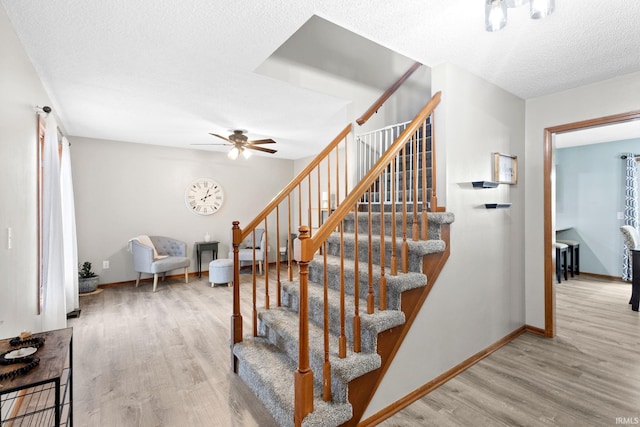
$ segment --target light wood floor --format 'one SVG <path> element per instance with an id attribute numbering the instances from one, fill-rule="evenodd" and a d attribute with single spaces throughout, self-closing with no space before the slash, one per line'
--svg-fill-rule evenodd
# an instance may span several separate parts
<path id="1" fill-rule="evenodd" d="M 74 422 L 79 426 L 275 426 L 273 419 L 239 378 L 230 372 L 229 335 L 232 289 L 221 285 L 211 289 L 204 278 L 186 284 L 178 278 L 159 284 L 156 294 L 151 292 L 151 284 L 107 288 L 101 294 L 81 297 L 81 317 L 68 322 L 74 329 Z M 557 299 L 558 337 L 552 340 L 530 334 L 524 334 L 439 388 L 381 424 L 385 426 L 593 426 L 616 425 L 616 417 L 640 417 L 640 316 L 628 306 L 630 285 L 589 280 L 583 275 L 581 280 L 573 279 L 558 286 Z M 242 274 L 244 333 L 251 333 L 250 314 L 250 275 Z"/>
<path id="2" fill-rule="evenodd" d="M 581 275 L 579 279 L 575 278 L 556 286 L 557 338 L 547 339 L 527 332 L 402 411 L 380 424 L 385 427 L 420 426 L 611 426 L 623 424 L 617 417 L 629 419 L 635 424 L 640 423 L 640 316 L 627 305 L 630 295 L 630 285 L 619 282 L 603 282 Z"/>

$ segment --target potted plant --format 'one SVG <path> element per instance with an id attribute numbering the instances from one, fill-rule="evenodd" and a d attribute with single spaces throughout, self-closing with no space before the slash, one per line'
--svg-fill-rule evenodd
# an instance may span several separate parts
<path id="1" fill-rule="evenodd" d="M 83 264 L 79 265 L 78 277 L 79 279 L 79 293 L 85 293 L 94 292 L 97 288 L 99 281 L 99 276 L 91 270 L 92 266 L 91 262 L 85 261 Z"/>

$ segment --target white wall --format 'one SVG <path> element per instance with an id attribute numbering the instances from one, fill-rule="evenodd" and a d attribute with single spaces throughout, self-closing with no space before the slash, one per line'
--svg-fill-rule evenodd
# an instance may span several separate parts
<path id="1" fill-rule="evenodd" d="M 446 179 L 445 194 L 447 210 L 455 214 L 456 219 L 451 228 L 451 255 L 365 414 L 367 418 L 410 393 L 467 358 L 489 346 L 524 324 L 524 250 L 522 242 L 524 219 L 523 193 L 524 179 L 519 178 L 517 186 L 502 185 L 495 189 L 473 189 L 471 181 L 492 180 L 492 151 L 517 155 L 523 164 L 525 104 L 523 100 L 465 71 L 450 65 L 441 65 L 432 70 L 433 91 L 443 90 L 442 102 L 436 113 L 436 124 L 438 156 L 444 156 Z M 486 210 L 483 203 L 513 202 L 511 209 Z"/>
<path id="2" fill-rule="evenodd" d="M 0 274 L 0 338 L 15 336 L 25 329 L 36 333 L 44 329 L 43 318 L 37 314 L 37 274 L 38 270 L 37 255 L 37 123 L 35 106 L 53 106 L 9 22 L 4 9 L 0 7 L 0 168 L 2 175 L 0 182 Z M 12 249 L 8 248 L 7 240 L 8 228 L 12 229 Z M 55 129 L 56 122 L 53 113 L 48 120 L 48 126 Z M 55 324 L 65 323 L 67 319 L 56 319 Z M 60 307 L 49 307 L 55 312 Z"/>
<path id="3" fill-rule="evenodd" d="M 526 324 L 544 329 L 544 175 L 543 132 L 545 128 L 632 111 L 640 110 L 640 73 L 634 73 L 526 101 L 526 132 L 525 149 L 526 165 L 524 173 L 527 184 L 525 198 L 527 208 L 525 216 L 525 242 L 526 314 Z"/>
<path id="4" fill-rule="evenodd" d="M 330 74 L 319 70 L 306 67 L 294 62 L 276 58 L 271 58 L 259 67 L 257 72 L 293 84 L 345 100 L 344 119 L 344 125 L 336 133 L 350 122 L 354 122 L 359 117 L 375 102 L 384 91 L 377 88 L 367 86 L 355 81 Z M 393 124 L 411 120 L 430 99 L 430 86 L 431 72 L 427 66 L 421 66 L 379 110 L 362 126 L 355 125 L 354 134 L 361 134 Z"/>
<path id="5" fill-rule="evenodd" d="M 219 241 L 218 258 L 228 258 L 230 229 L 234 220 L 239 220 L 241 228 L 256 216 L 264 207 L 293 177 L 293 161 L 276 159 L 255 155 L 248 159 L 231 160 L 223 153 L 73 137 L 71 151 L 75 195 L 79 261 L 91 261 L 103 284 L 132 280 L 136 277 L 127 244 L 129 239 L 141 234 L 169 236 L 187 242 L 188 256 L 192 257 L 191 271 L 197 271 L 193 243 L 203 240 L 205 233 L 209 233 L 213 241 Z M 198 177 L 212 178 L 220 184 L 224 191 L 223 207 L 212 216 L 200 216 L 188 211 L 184 199 L 185 188 Z M 275 256 L 275 226 L 269 226 L 270 245 Z M 203 257 L 203 270 L 207 270 L 211 255 L 208 251 Z M 110 260 L 109 270 L 102 270 L 102 260 Z"/>

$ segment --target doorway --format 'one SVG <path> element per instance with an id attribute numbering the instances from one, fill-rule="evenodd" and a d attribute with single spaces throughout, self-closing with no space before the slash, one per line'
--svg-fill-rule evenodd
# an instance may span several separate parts
<path id="1" fill-rule="evenodd" d="M 601 126 L 627 122 L 640 119 L 640 111 L 630 112 L 551 127 L 544 130 L 543 150 L 544 156 L 544 240 L 545 252 L 544 257 L 545 261 L 544 280 L 545 322 L 545 336 L 553 338 L 556 334 L 556 320 L 555 293 L 553 285 L 555 274 L 555 265 L 554 252 L 552 248 L 553 234 L 555 229 L 553 210 L 555 206 L 553 202 L 552 172 L 554 151 L 553 140 L 554 135 L 579 130 Z"/>

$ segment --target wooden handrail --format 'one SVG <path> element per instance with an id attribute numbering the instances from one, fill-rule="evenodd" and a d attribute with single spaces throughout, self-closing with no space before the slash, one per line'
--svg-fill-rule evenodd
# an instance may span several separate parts
<path id="1" fill-rule="evenodd" d="M 362 196 L 373 184 L 384 171 L 387 165 L 391 163 L 399 152 L 404 146 L 409 137 L 414 134 L 430 114 L 431 115 L 439 103 L 441 98 L 441 92 L 437 92 L 427 104 L 416 116 L 412 122 L 402 133 L 379 160 L 375 163 L 365 178 L 359 182 L 321 226 L 314 234 L 312 238 L 309 238 L 301 248 L 301 255 L 304 260 L 311 260 L 314 253 L 318 250 L 320 246 L 338 226 L 353 206 L 359 201 Z"/>
<path id="2" fill-rule="evenodd" d="M 238 241 L 235 243 L 239 243 L 246 238 L 253 229 L 259 226 L 262 221 L 296 188 L 320 163 L 352 130 L 352 123 L 344 128 L 328 146 L 317 155 L 315 159 L 304 168 L 284 189 L 280 191 L 254 219 L 243 228 Z"/>
<path id="3" fill-rule="evenodd" d="M 384 103 L 422 64 L 418 62 L 415 62 L 408 71 L 403 74 L 393 85 L 382 94 L 362 116 L 355 121 L 361 126 L 375 113 L 378 111 L 378 110 Z"/>

